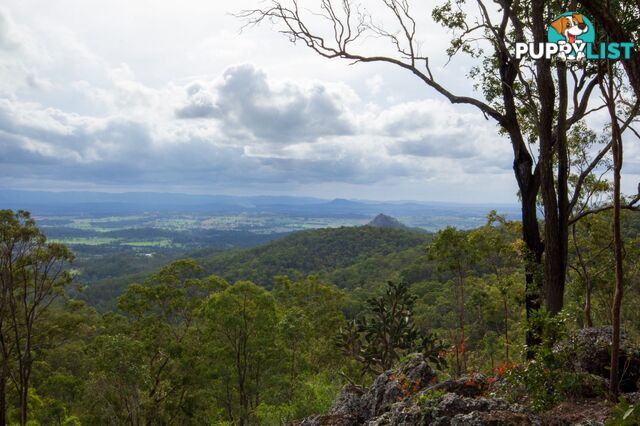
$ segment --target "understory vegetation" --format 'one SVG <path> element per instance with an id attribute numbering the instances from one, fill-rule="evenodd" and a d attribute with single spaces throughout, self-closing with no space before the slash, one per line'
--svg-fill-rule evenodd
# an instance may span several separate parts
<path id="1" fill-rule="evenodd" d="M 84 301 L 69 297 L 65 290 L 73 287 L 72 253 L 63 245 L 48 242 L 28 213 L 4 210 L 1 215 L 0 232 L 2 294 L 0 316 L 0 346 L 2 350 L 1 402 L 6 406 L 6 422 L 49 425 L 110 424 L 252 424 L 279 425 L 327 410 L 345 383 L 365 385 L 412 352 L 422 352 L 443 379 L 478 373 L 500 378 L 513 398 L 526 399 L 534 410 L 541 411 L 580 393 L 586 378 L 565 371 L 563 356 L 552 349 L 574 329 L 610 324 L 613 254 L 597 248 L 610 245 L 610 214 L 592 215 L 575 226 L 565 309 L 553 318 L 542 311 L 528 322 L 524 310 L 523 248 L 519 236 L 520 224 L 490 212 L 485 226 L 466 232 L 449 227 L 433 235 L 403 230 L 375 229 L 368 226 L 303 232 L 256 249 L 215 256 L 203 262 L 185 258 L 165 265 L 142 280 L 130 283 L 116 299 L 116 309 L 100 313 Z M 630 342 L 638 342 L 640 319 L 640 278 L 638 269 L 640 221 L 636 212 L 624 215 L 627 291 L 622 311 L 624 329 Z M 525 347 L 526 329 L 538 330 L 540 344 L 533 348 Z M 527 362 L 526 355 L 533 349 L 535 356 Z M 355 271 L 366 271 L 357 281 Z"/>

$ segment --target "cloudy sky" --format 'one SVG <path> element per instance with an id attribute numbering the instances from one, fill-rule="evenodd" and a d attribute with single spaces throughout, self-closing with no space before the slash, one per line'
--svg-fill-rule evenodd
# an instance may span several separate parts
<path id="1" fill-rule="evenodd" d="M 101 0 L 4 0 L 0 6 L 0 187 L 19 189 L 133 191 L 165 191 L 246 195 L 281 194 L 368 199 L 397 199 L 512 202 L 516 191 L 511 165 L 509 142 L 497 136 L 496 126 L 472 109 L 448 104 L 406 72 L 385 65 L 353 64 L 320 58 L 300 45 L 294 45 L 269 25 L 241 30 L 242 22 L 229 14 L 260 5 L 260 0 L 219 1 L 215 0 Z M 460 93 L 471 93 L 471 83 L 465 76 L 468 64 L 455 60 L 445 66 L 448 35 L 428 17 L 434 2 L 422 2 L 425 10 L 415 10 L 421 25 L 425 52 L 433 57 L 432 64 L 438 78 Z M 382 40 L 365 39 L 362 49 L 386 49 Z"/>

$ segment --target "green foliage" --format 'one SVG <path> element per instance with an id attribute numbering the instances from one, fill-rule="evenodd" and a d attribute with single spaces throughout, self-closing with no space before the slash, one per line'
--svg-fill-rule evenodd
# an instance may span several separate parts
<path id="1" fill-rule="evenodd" d="M 428 235 L 407 230 L 366 227 L 344 227 L 332 229 L 322 229 L 295 233 L 281 240 L 259 247 L 239 252 L 224 253 L 210 259 L 203 264 L 209 273 L 214 273 L 230 281 L 245 279 L 269 288 L 274 286 L 274 277 L 286 275 L 295 279 L 303 279 L 310 274 L 318 274 L 323 277 L 325 273 L 331 273 L 338 269 L 350 267 L 359 262 L 378 256 L 386 256 L 425 243 L 430 239 Z M 341 287 L 347 286 L 339 280 L 334 280 L 335 284 Z"/>
<path id="2" fill-rule="evenodd" d="M 478 253 L 469 237 L 468 233 L 452 227 L 448 227 L 443 230 L 439 231 L 428 249 L 430 257 L 437 261 L 440 270 L 449 271 L 459 274 L 466 274 L 473 266 L 478 259 Z"/>
<path id="3" fill-rule="evenodd" d="M 161 423 L 172 419 L 181 418 L 181 414 L 190 409 L 197 381 L 197 372 L 190 363 L 194 356 L 194 344 L 197 340 L 195 325 L 195 312 L 210 293 L 228 288 L 228 283 L 216 277 L 198 278 L 202 273 L 202 269 L 194 260 L 178 260 L 162 268 L 159 272 L 148 277 L 143 284 L 131 284 L 119 299 L 118 305 L 121 311 L 127 315 L 128 321 L 113 324 L 114 331 L 97 338 L 93 341 L 96 363 L 89 385 L 93 387 L 93 395 L 100 396 L 92 408 L 94 422 L 102 422 L 114 415 L 126 415 L 122 419 L 132 418 L 142 422 L 152 420 Z M 123 382 L 123 376 L 129 379 Z"/>
<path id="4" fill-rule="evenodd" d="M 248 251 L 229 265 L 240 276 L 249 276 L 273 257 L 284 266 L 292 255 L 294 277 L 270 277 L 271 290 L 249 281 L 228 282 L 217 276 L 207 276 L 207 268 L 188 258 L 165 265 L 153 274 L 130 281 L 118 300 L 118 311 L 100 314 L 79 300 L 56 301 L 42 312 L 32 336 L 38 346 L 33 358 L 29 397 L 29 421 L 33 424 L 170 424 L 285 424 L 327 410 L 347 379 L 356 378 L 365 381 L 414 351 L 424 352 L 433 366 L 447 372 L 444 360 L 453 360 L 460 325 L 459 280 L 462 275 L 464 287 L 465 352 L 470 370 L 507 372 L 502 396 L 523 402 L 540 411 L 564 399 L 579 397 L 585 388 L 598 390 L 602 383 L 593 376 L 565 371 L 566 360 L 552 350 L 554 343 L 565 338 L 567 329 L 578 324 L 582 291 L 576 280 L 569 281 L 569 292 L 575 299 L 562 314 L 552 318 L 545 314 L 531 317 L 532 328 L 540 331 L 541 344 L 535 348 L 536 359 L 520 366 L 512 363 L 522 358 L 524 329 L 522 262 L 518 255 L 519 224 L 490 213 L 484 226 L 468 232 L 449 228 L 434 237 L 403 231 L 345 230 L 326 232 L 326 242 L 314 231 L 295 243 L 273 244 L 262 252 Z M 584 253 L 607 264 L 607 255 L 600 253 L 609 223 L 605 216 L 593 215 L 577 229 L 577 241 Z M 637 238 L 640 222 L 634 215 L 626 216 L 629 305 L 637 301 Z M 321 260 L 307 262 L 319 274 L 306 277 L 297 265 L 307 266 L 293 250 L 309 242 L 320 248 Z M 607 271 L 603 271 L 593 293 L 596 312 L 605 312 Z M 10 422 L 19 422 L 20 415 L 16 390 L 8 386 Z M 425 412 L 442 396 L 440 392 L 424 392 L 419 403 Z M 637 336 L 635 309 L 625 312 L 629 335 Z M 352 236 L 347 245 L 340 247 L 340 234 Z M 337 259 L 328 253 L 332 246 L 344 259 Z M 399 280 L 386 284 L 382 282 L 390 276 Z M 446 341 L 446 345 L 434 338 L 435 333 Z M 250 262 L 248 252 L 260 257 Z M 239 262 L 240 257 L 248 261 L 244 268 Z M 313 248 L 302 255 L 313 257 Z M 634 419 L 635 408 L 628 417 Z"/>
<path id="5" fill-rule="evenodd" d="M 22 211 L 0 210 L 0 384 L 0 393 L 3 406 L 0 406 L 0 423 L 6 423 L 7 383 L 12 382 L 18 395 L 20 413 L 19 420 L 21 424 L 26 424 L 31 407 L 30 390 L 34 363 L 37 359 L 38 353 L 36 348 L 45 341 L 47 324 L 44 320 L 52 304 L 63 295 L 64 290 L 74 279 L 67 266 L 74 260 L 74 255 L 67 247 L 61 244 L 48 242 L 46 237 L 38 228 L 28 212 Z"/>
<path id="6" fill-rule="evenodd" d="M 226 403 L 233 417 L 239 419 L 242 424 L 247 424 L 257 406 L 255 402 L 260 401 L 264 386 L 263 382 L 269 379 L 276 366 L 278 352 L 276 344 L 277 318 L 275 301 L 272 295 L 262 288 L 248 281 L 240 281 L 221 292 L 211 295 L 204 303 L 201 309 L 201 315 L 205 332 L 204 336 L 218 344 L 207 347 L 208 355 L 218 361 L 212 372 L 219 389 L 227 393 Z"/>
<path id="7" fill-rule="evenodd" d="M 640 406 L 638 403 L 632 404 L 624 398 L 621 398 L 620 402 L 614 407 L 613 416 L 604 424 L 607 426 L 635 426 L 640 424 Z"/>
<path id="8" fill-rule="evenodd" d="M 441 398 L 447 393 L 445 390 L 433 389 L 422 393 L 419 395 L 416 401 L 417 404 L 423 414 L 429 414 L 435 407 L 436 402 Z"/>
<path id="9" fill-rule="evenodd" d="M 367 372 L 380 373 L 391 368 L 402 356 L 412 352 L 423 352 L 437 366 L 441 366 L 443 361 L 438 355 L 442 348 L 436 341 L 434 336 L 420 331 L 413 321 L 413 312 L 416 296 L 409 293 L 408 284 L 389 282 L 383 295 L 369 299 L 364 313 L 357 319 L 348 323 L 337 335 L 335 341 L 336 346 L 346 355 L 361 363 L 363 374 Z"/>
<path id="10" fill-rule="evenodd" d="M 255 409 L 255 416 L 258 424 L 263 425 L 283 425 L 290 424 L 293 420 L 302 418 L 317 413 L 322 413 L 327 411 L 331 405 L 340 388 L 338 384 L 324 373 L 310 377 L 306 380 L 298 384 L 296 393 L 289 403 L 274 405 L 263 402 Z"/>
<path id="11" fill-rule="evenodd" d="M 554 317 L 550 317 L 545 311 L 540 311 L 534 317 L 534 330 L 539 330 L 541 343 L 534 348 L 535 358 L 511 369 L 507 372 L 506 377 L 511 386 L 503 390 L 508 398 L 515 400 L 522 399 L 526 400 L 533 410 L 540 412 L 566 399 L 580 398 L 585 390 L 598 393 L 603 396 L 605 391 L 602 381 L 586 373 L 567 371 L 566 366 L 570 363 L 563 351 L 553 351 L 554 345 L 567 337 L 567 325 L 572 318 L 564 311 Z"/>

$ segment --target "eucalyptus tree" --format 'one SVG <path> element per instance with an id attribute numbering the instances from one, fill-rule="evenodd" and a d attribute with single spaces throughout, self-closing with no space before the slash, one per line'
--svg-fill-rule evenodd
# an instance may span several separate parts
<path id="1" fill-rule="evenodd" d="M 517 254 L 516 245 L 514 245 L 519 226 L 517 222 L 508 222 L 504 216 L 498 215 L 496 211 L 491 211 L 487 216 L 487 221 L 485 225 L 469 233 L 469 245 L 474 247 L 477 253 L 478 262 L 488 269 L 489 273 L 495 276 L 498 291 L 501 297 L 504 322 L 504 327 L 503 331 L 506 362 L 509 362 L 509 325 L 510 309 L 509 302 L 511 289 L 515 274 L 520 264 Z"/>
<path id="2" fill-rule="evenodd" d="M 622 63 L 630 84 L 633 89 L 636 98 L 640 98 L 640 54 L 639 47 L 640 37 L 637 30 L 640 25 L 640 2 L 637 0 L 620 0 L 608 2 L 605 8 L 601 0 L 580 0 L 579 3 L 599 24 L 611 42 L 634 42 L 631 53 L 628 58 L 621 58 L 620 62 Z"/>
<path id="3" fill-rule="evenodd" d="M 438 262 L 439 269 L 453 273 L 456 291 L 456 303 L 458 311 L 459 333 L 455 347 L 458 375 L 467 371 L 467 355 L 465 329 L 466 318 L 465 307 L 467 303 L 466 288 L 466 282 L 470 272 L 479 259 L 479 253 L 466 232 L 458 230 L 452 227 L 447 227 L 446 229 L 439 231 L 429 248 L 429 256 Z"/>
<path id="4" fill-rule="evenodd" d="M 203 337 L 210 343 L 201 349 L 208 356 L 215 361 L 213 374 L 217 379 L 217 385 L 223 395 L 220 405 L 225 407 L 227 420 L 235 424 L 244 425 L 251 424 L 256 409 L 262 402 L 264 396 L 269 396 L 267 380 L 274 375 L 274 368 L 280 365 L 280 355 L 277 350 L 276 341 L 278 319 L 274 297 L 264 289 L 248 281 L 239 281 L 220 292 L 212 294 L 205 300 L 199 310 L 201 316 Z"/>
<path id="5" fill-rule="evenodd" d="M 118 308 L 130 317 L 130 324 L 125 336 L 120 336 L 126 344 L 127 338 L 134 339 L 131 348 L 142 348 L 133 357 L 142 362 L 143 378 L 138 384 L 141 393 L 139 413 L 145 424 L 168 424 L 183 421 L 182 416 L 189 411 L 185 408 L 192 405 L 198 379 L 194 361 L 196 357 L 199 340 L 197 329 L 196 312 L 209 294 L 223 290 L 229 285 L 223 280 L 215 276 L 201 278 L 204 269 L 193 259 L 181 259 L 165 266 L 156 273 L 152 274 L 141 284 L 131 284 L 118 299 Z"/>
<path id="6" fill-rule="evenodd" d="M 513 150 L 513 170 L 518 185 L 522 214 L 522 238 L 526 247 L 526 309 L 528 317 L 546 301 L 546 308 L 553 314 L 563 308 L 569 238 L 569 224 L 579 218 L 574 216 L 577 201 L 583 192 L 584 183 L 611 150 L 611 142 L 598 146 L 572 186 L 569 181 L 573 164 L 569 155 L 567 135 L 571 128 L 605 105 L 593 104 L 602 64 L 598 61 L 574 64 L 544 57 L 538 60 L 515 56 L 515 43 L 546 43 L 547 26 L 558 15 L 576 6 L 573 2 L 533 0 L 449 0 L 432 10 L 432 17 L 453 34 L 451 45 L 446 52 L 449 56 L 468 54 L 475 62 L 467 74 L 476 84 L 477 97 L 455 93 L 435 74 L 430 58 L 423 53 L 416 15 L 409 0 L 380 0 L 381 11 L 374 17 L 358 3 L 350 0 L 271 0 L 262 8 L 243 11 L 237 15 L 251 25 L 270 21 L 293 42 L 300 42 L 322 57 L 347 60 L 353 63 L 380 63 L 392 65 L 413 76 L 451 103 L 470 105 L 499 126 L 497 133 L 507 136 Z M 394 53 L 366 45 L 373 38 L 386 38 Z M 537 207 L 540 199 L 543 207 L 544 229 L 540 229 Z M 534 333 L 528 333 L 527 342 L 534 343 Z M 620 130 L 625 131 L 630 121 L 626 119 Z M 590 213 L 582 210 L 581 217 Z"/>
<path id="7" fill-rule="evenodd" d="M 41 324 L 44 315 L 55 300 L 63 295 L 63 289 L 74 279 L 67 266 L 75 259 L 70 250 L 62 244 L 47 242 L 47 238 L 38 228 L 35 221 L 27 211 L 0 210 L 0 348 L 1 352 L 0 391 L 0 424 L 7 424 L 7 384 L 12 384 L 18 396 L 20 412 L 19 422 L 22 426 L 28 423 L 29 391 L 35 352 L 37 352 L 39 343 L 34 337 Z"/>

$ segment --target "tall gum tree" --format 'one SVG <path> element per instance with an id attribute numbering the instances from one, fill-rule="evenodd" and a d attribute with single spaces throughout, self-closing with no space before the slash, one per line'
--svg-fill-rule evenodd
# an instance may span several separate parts
<path id="1" fill-rule="evenodd" d="M 611 141 L 593 150 L 588 166 L 579 172 L 574 184 L 570 184 L 572 165 L 567 142 L 567 132 L 594 111 L 604 108 L 593 93 L 598 84 L 597 74 L 602 65 L 595 61 L 573 65 L 550 59 L 515 58 L 515 42 L 545 43 L 547 35 L 547 27 L 557 15 L 576 6 L 568 2 L 535 0 L 449 0 L 432 10 L 434 20 L 450 30 L 453 36 L 447 55 L 468 54 L 477 64 L 469 69 L 469 76 L 477 83 L 477 96 L 460 95 L 447 88 L 432 70 L 429 57 L 422 53 L 418 26 L 409 0 L 379 0 L 381 11 L 374 18 L 360 4 L 349 0 L 281 1 L 272 0 L 260 9 L 246 10 L 236 14 L 251 26 L 269 21 L 293 42 L 301 42 L 320 56 L 330 59 L 343 59 L 356 63 L 384 63 L 405 70 L 453 104 L 464 104 L 476 107 L 486 118 L 496 121 L 500 133 L 507 136 L 513 151 L 513 170 L 518 185 L 522 212 L 522 238 L 527 249 L 527 260 L 525 269 L 527 318 L 545 302 L 552 315 L 563 308 L 570 224 L 590 213 L 588 209 L 575 211 L 585 182 L 611 150 Z M 366 46 L 371 35 L 388 41 L 394 50 L 394 54 L 367 53 L 376 50 Z M 544 229 L 540 229 L 537 208 L 540 199 L 543 207 Z M 534 333 L 528 333 L 528 344 L 535 343 Z M 630 118 L 620 125 L 623 133 L 629 125 Z"/>
<path id="2" fill-rule="evenodd" d="M 45 236 L 37 227 L 35 221 L 27 211 L 0 210 L 0 397 L 0 424 L 7 424 L 7 385 L 12 383 L 19 402 L 19 425 L 27 424 L 30 404 L 29 395 L 34 358 L 37 358 L 40 343 L 36 337 L 46 312 L 57 299 L 63 297 L 63 289 L 74 279 L 68 268 L 74 257 L 70 250 L 62 244 L 48 242 Z"/>
<path id="3" fill-rule="evenodd" d="M 608 80 L 605 84 L 604 72 L 600 76 L 600 83 L 602 96 L 605 100 L 611 120 L 612 145 L 614 161 L 613 170 L 613 233 L 615 260 L 615 283 L 612 308 L 612 342 L 610 372 L 610 393 L 614 395 L 618 394 L 618 385 L 619 381 L 618 372 L 619 365 L 620 321 L 624 283 L 623 262 L 623 245 L 621 232 L 620 211 L 623 207 L 621 204 L 620 183 L 623 158 L 623 144 L 622 134 L 628 124 L 628 120 L 636 119 L 638 112 L 638 100 L 640 96 L 640 52 L 638 52 L 638 26 L 640 22 L 640 0 L 622 0 L 614 1 L 608 0 L 604 5 L 602 1 L 580 0 L 581 5 L 601 24 L 608 42 L 635 42 L 629 57 L 620 60 L 625 71 L 627 80 L 635 95 L 635 102 L 631 102 L 620 99 L 615 95 L 614 73 L 615 65 L 607 61 Z M 617 106 L 618 102 L 630 109 L 629 117 L 627 121 L 619 117 Z M 632 203 L 637 202 L 640 197 L 640 186 L 637 194 Z M 640 134 L 632 128 L 636 136 L 640 139 Z"/>

